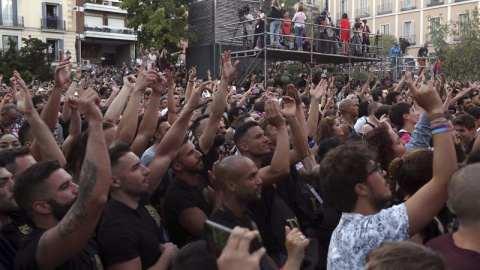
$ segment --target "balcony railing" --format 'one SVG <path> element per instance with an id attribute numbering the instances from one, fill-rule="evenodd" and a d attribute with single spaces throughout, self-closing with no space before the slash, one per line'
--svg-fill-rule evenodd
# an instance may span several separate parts
<path id="1" fill-rule="evenodd" d="M 6 14 L 1 14 L 0 21 L 0 26 L 11 27 L 23 27 L 24 25 L 23 16 L 14 16 Z"/>
<path id="2" fill-rule="evenodd" d="M 416 35 L 406 35 L 402 37 L 406 38 L 404 39 L 410 43 L 410 45 L 415 45 L 416 43 Z"/>
<path id="3" fill-rule="evenodd" d="M 119 6 L 121 1 L 117 0 L 85 0 L 83 1 L 84 5 L 86 3 L 98 4 L 102 5 L 117 6 L 117 7 Z"/>
<path id="4" fill-rule="evenodd" d="M 134 35 L 138 34 L 134 30 L 125 28 L 114 28 L 107 26 L 97 26 L 93 27 L 85 25 L 85 31 L 101 32 L 108 33 L 121 34 L 130 35 Z"/>
<path id="5" fill-rule="evenodd" d="M 391 3 L 387 3 L 379 5 L 378 6 L 378 15 L 380 15 L 390 13 L 392 12 L 392 3 L 390 2 Z"/>
<path id="6" fill-rule="evenodd" d="M 360 8 L 356 10 L 356 16 L 359 16 L 360 18 L 364 17 L 368 17 L 372 15 L 369 12 L 369 8 L 367 7 L 362 7 L 364 8 Z"/>
<path id="7" fill-rule="evenodd" d="M 402 0 L 401 3 L 401 9 L 402 11 L 416 9 L 417 7 L 417 0 Z"/>
<path id="8" fill-rule="evenodd" d="M 65 31 L 66 30 L 65 25 L 65 20 L 62 20 L 58 18 L 42 18 L 41 21 L 41 27 L 42 29 L 61 30 Z"/>
<path id="9" fill-rule="evenodd" d="M 434 6 L 444 4 L 444 0 L 428 0 L 427 5 L 427 7 L 432 6 Z"/>

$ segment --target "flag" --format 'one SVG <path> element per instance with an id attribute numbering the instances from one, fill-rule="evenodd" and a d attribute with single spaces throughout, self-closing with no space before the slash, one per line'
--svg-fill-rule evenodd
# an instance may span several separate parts
<path id="1" fill-rule="evenodd" d="M 442 60 L 441 62 L 438 58 L 435 62 L 433 69 L 433 71 L 436 75 L 437 74 L 441 66 L 442 62 Z"/>

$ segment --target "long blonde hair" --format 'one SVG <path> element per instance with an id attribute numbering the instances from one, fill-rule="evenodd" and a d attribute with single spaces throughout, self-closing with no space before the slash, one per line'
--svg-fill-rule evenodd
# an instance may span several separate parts
<path id="1" fill-rule="evenodd" d="M 278 0 L 273 0 L 272 2 L 272 6 L 280 10 L 281 8 L 279 3 Z"/>

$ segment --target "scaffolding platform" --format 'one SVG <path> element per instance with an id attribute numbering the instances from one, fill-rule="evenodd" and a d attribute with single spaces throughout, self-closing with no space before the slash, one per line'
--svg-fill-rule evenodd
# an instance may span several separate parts
<path id="1" fill-rule="evenodd" d="M 268 60 L 279 61 L 289 61 L 312 62 L 323 64 L 341 64 L 365 62 L 381 62 L 383 59 L 376 58 L 374 54 L 369 54 L 366 56 L 357 56 L 333 54 L 328 54 L 309 51 L 303 51 L 280 49 L 269 47 L 255 50 L 246 50 L 232 51 L 231 54 L 232 59 L 235 58 L 255 57 L 264 59 L 266 56 Z"/>

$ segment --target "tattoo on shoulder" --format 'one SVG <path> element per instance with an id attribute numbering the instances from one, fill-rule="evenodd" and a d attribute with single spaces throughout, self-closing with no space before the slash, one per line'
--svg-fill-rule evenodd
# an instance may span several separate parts
<path id="1" fill-rule="evenodd" d="M 44 257 L 47 257 L 48 255 L 47 245 L 46 242 L 48 231 L 47 231 L 45 232 L 44 232 L 39 241 L 37 249 L 37 254 Z"/>
<path id="2" fill-rule="evenodd" d="M 58 227 L 58 233 L 60 237 L 65 237 L 74 232 L 77 228 L 85 224 L 87 218 L 86 203 L 90 197 L 94 187 L 97 180 L 98 173 L 98 169 L 96 165 L 90 160 L 86 159 L 83 164 L 80 177 L 80 189 L 78 197 L 76 202 L 60 223 Z"/>

